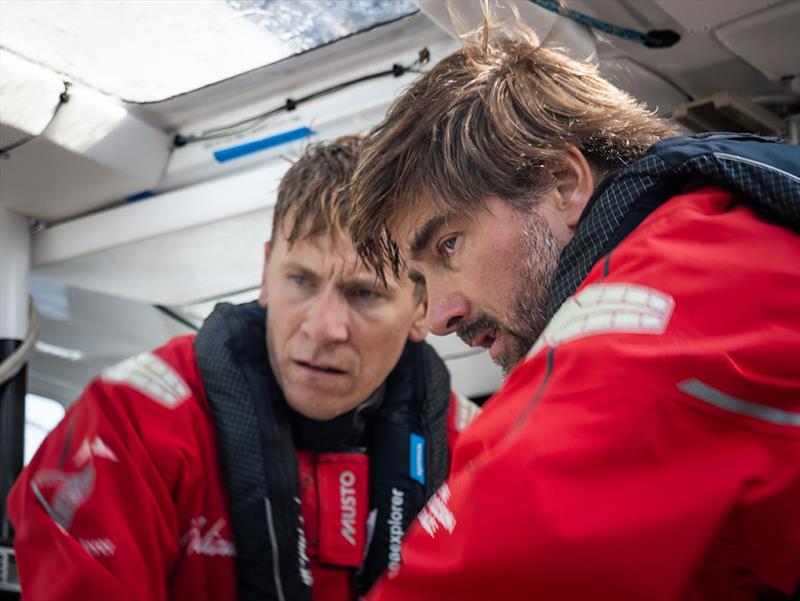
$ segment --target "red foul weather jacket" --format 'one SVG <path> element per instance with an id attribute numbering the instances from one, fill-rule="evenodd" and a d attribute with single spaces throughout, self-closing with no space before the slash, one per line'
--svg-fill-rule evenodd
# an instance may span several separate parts
<path id="1" fill-rule="evenodd" d="M 733 193 L 717 186 L 680 193 L 660 206 L 596 264 L 560 308 L 525 361 L 518 365 L 456 445 L 451 475 L 411 527 L 402 546 L 402 567 L 381 580 L 368 595 L 369 601 L 437 600 L 659 601 L 692 600 L 725 601 L 789 598 L 800 584 L 800 234 L 761 219 Z"/>
<path id="2" fill-rule="evenodd" d="M 44 443 L 19 478 L 8 500 L 9 514 L 16 530 L 15 544 L 24 598 L 31 601 L 62 600 L 159 600 L 216 601 L 238 598 L 235 538 L 231 528 L 230 497 L 219 452 L 219 438 L 190 335 L 110 369 L 91 383 Z M 364 520 L 347 522 L 349 530 L 343 530 L 346 517 L 340 504 L 340 481 L 351 495 L 365 493 L 365 485 L 355 482 L 356 465 L 346 453 L 339 456 L 345 463 L 332 463 L 319 453 L 299 452 L 298 468 L 302 475 L 300 495 L 309 545 L 302 550 L 305 570 L 315 578 L 312 600 L 352 600 L 351 569 L 323 564 L 324 554 L 335 555 L 338 534 L 361 541 L 362 549 L 355 566 L 363 557 L 364 538 Z M 449 444 L 477 411 L 477 406 L 452 393 L 446 423 Z M 314 479 L 323 463 L 334 470 L 335 490 L 321 490 L 331 482 Z M 344 477 L 336 465 L 355 466 Z"/>

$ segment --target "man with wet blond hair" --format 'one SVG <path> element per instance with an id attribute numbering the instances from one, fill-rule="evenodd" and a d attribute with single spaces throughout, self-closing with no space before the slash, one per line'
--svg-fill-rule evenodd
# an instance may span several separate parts
<path id="1" fill-rule="evenodd" d="M 788 598 L 800 583 L 800 308 L 800 153 L 796 147 L 750 135 L 712 134 L 676 137 L 674 127 L 599 76 L 596 67 L 539 46 L 534 35 L 519 26 L 499 31 L 488 26 L 412 84 L 367 138 L 354 181 L 352 233 L 360 253 L 381 273 L 408 269 L 413 280 L 427 288 L 429 325 L 435 334 L 457 333 L 468 344 L 487 347 L 510 376 L 456 447 L 452 474 L 418 517 L 402 549 L 403 565 L 375 588 L 368 600 L 449 599 L 647 600 Z"/>
<path id="2" fill-rule="evenodd" d="M 450 466 L 450 445 L 477 412 L 477 406 L 451 392 L 448 369 L 425 342 L 424 298 L 405 275 L 381 283 L 374 271 L 360 261 L 344 227 L 350 208 L 349 182 L 359 155 L 360 138 L 347 137 L 310 145 L 282 179 L 265 256 L 260 301 L 242 305 L 218 304 L 196 336 L 184 336 L 108 369 L 91 383 L 20 476 L 8 500 L 24 597 L 33 600 L 233 600 L 350 601 L 361 595 L 387 567 L 397 566 L 403 531 L 444 479 Z"/>

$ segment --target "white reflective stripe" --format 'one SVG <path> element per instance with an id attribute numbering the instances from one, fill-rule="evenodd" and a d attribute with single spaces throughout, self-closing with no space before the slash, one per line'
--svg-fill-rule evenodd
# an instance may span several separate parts
<path id="1" fill-rule="evenodd" d="M 275 586 L 279 601 L 285 601 L 285 597 L 280 571 L 279 549 L 278 547 L 270 499 L 265 496 L 265 506 L 270 542 L 272 550 L 273 574 Z"/>
<path id="2" fill-rule="evenodd" d="M 589 336 L 613 333 L 663 334 L 669 322 L 674 306 L 674 298 L 663 292 L 647 287 L 623 283 L 597 283 L 589 286 L 567 300 L 553 317 L 528 354 L 532 356 L 545 346 L 553 348 L 570 341 Z"/>
<path id="3" fill-rule="evenodd" d="M 481 410 L 479 406 L 467 398 L 458 393 L 454 393 L 456 400 L 455 425 L 455 430 L 459 432 L 463 431 L 480 412 Z"/>
<path id="4" fill-rule="evenodd" d="M 105 370 L 101 376 L 104 381 L 126 384 L 138 390 L 145 395 L 168 408 L 175 408 L 190 396 L 190 390 L 185 382 L 172 367 L 159 357 L 151 353 L 143 353 L 126 360 Z"/>
<path id="5" fill-rule="evenodd" d="M 714 156 L 719 159 L 749 164 L 761 168 L 776 172 L 795 181 L 800 182 L 800 178 L 790 173 L 776 167 L 754 160 L 745 158 L 740 156 L 723 153 L 714 153 Z"/>
<path id="6" fill-rule="evenodd" d="M 708 385 L 697 379 L 690 379 L 677 384 L 678 389 L 688 395 L 726 411 L 755 418 L 773 424 L 800 427 L 800 413 L 792 412 L 762 405 L 728 395 Z"/>

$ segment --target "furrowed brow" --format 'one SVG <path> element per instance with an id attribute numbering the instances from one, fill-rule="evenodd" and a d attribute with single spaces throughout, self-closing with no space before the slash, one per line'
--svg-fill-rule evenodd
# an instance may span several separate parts
<path id="1" fill-rule="evenodd" d="M 445 225 L 448 220 L 448 215 L 440 214 L 429 218 L 413 235 L 410 247 L 411 258 L 417 260 L 428 245 L 433 237 L 441 227 Z"/>
<path id="2" fill-rule="evenodd" d="M 345 289 L 356 289 L 360 288 L 374 290 L 388 290 L 388 284 L 384 285 L 378 277 L 359 276 L 346 279 L 341 283 L 341 287 Z"/>
<path id="3" fill-rule="evenodd" d="M 318 274 L 305 265 L 301 263 L 294 261 L 287 261 L 284 266 L 285 270 L 293 271 L 297 272 L 304 276 L 312 276 L 317 277 Z"/>

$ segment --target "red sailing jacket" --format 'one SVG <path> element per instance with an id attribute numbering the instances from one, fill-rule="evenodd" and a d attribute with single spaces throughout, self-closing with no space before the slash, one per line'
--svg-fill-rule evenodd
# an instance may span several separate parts
<path id="1" fill-rule="evenodd" d="M 31 601 L 62 600 L 165 600 L 217 601 L 237 598 L 234 543 L 229 523 L 227 492 L 218 454 L 215 430 L 192 344 L 193 336 L 179 337 L 152 353 L 146 353 L 115 366 L 93 381 L 46 440 L 19 478 L 8 499 L 9 514 L 17 533 L 15 542 L 24 598 Z M 314 601 L 351 599 L 347 570 L 326 568 L 317 561 L 317 548 L 309 545 L 310 567 L 316 582 L 311 592 Z M 309 509 L 334 504 L 340 509 L 339 496 L 316 494 L 315 482 L 305 479 L 301 490 L 306 530 L 318 538 L 318 513 Z M 476 406 L 453 393 L 448 416 L 448 437 L 451 445 L 461 430 L 477 412 Z M 318 460 L 312 453 L 300 453 L 300 468 L 305 476 L 314 475 L 308 467 Z"/>
<path id="2" fill-rule="evenodd" d="M 526 361 L 517 367 L 456 446 L 450 477 L 410 527 L 402 548 L 403 566 L 373 588 L 368 601 L 439 600 L 673 601 L 754 599 L 781 591 L 790 596 L 800 582 L 800 235 L 760 220 L 721 188 L 707 188 L 677 196 L 656 210 L 593 269 L 552 320 Z"/>

